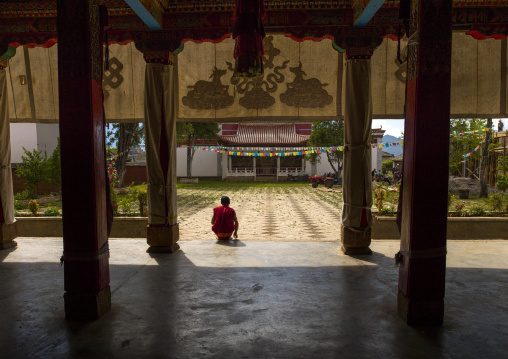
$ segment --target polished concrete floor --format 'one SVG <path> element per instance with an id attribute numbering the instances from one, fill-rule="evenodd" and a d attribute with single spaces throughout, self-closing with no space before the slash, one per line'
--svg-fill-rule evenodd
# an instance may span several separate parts
<path id="1" fill-rule="evenodd" d="M 275 242 L 237 242 L 224 245 L 209 241 L 181 242 L 182 251 L 174 254 L 147 254 L 144 240 L 110 240 L 111 267 L 112 310 L 98 321 L 85 323 L 65 321 L 63 309 L 63 269 L 59 263 L 62 247 L 61 239 L 39 239 L 21 238 L 17 248 L 0 252 L 0 358 L 454 358 L 508 358 L 508 241 L 449 241 L 445 318 L 443 328 L 410 328 L 395 314 L 398 273 L 392 258 L 398 247 L 397 241 L 374 241 L 371 247 L 375 255 L 355 258 L 341 255 L 339 243 Z"/>

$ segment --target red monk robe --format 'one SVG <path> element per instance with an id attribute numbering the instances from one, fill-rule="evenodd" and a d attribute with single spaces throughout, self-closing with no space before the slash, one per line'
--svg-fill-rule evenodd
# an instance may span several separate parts
<path id="1" fill-rule="evenodd" d="M 212 231 L 217 235 L 218 239 L 223 239 L 225 240 L 230 239 L 234 231 L 234 237 L 237 238 L 238 222 L 236 216 L 235 210 L 229 207 L 229 204 L 222 204 L 221 206 L 214 208 L 213 212 L 212 225 Z"/>

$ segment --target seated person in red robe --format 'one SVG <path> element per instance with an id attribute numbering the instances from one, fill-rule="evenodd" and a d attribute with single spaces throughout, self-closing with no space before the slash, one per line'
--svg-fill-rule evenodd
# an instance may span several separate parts
<path id="1" fill-rule="evenodd" d="M 234 238 L 238 238 L 237 232 L 239 225 L 236 215 L 235 210 L 229 207 L 230 199 L 226 196 L 221 197 L 221 203 L 222 205 L 213 209 L 213 216 L 211 222 L 213 225 L 212 230 L 217 236 L 219 240 L 230 240 L 233 234 Z"/>

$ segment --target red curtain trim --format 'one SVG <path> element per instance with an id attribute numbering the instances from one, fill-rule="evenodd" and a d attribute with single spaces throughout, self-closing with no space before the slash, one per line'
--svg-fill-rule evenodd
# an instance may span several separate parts
<path id="1" fill-rule="evenodd" d="M 385 35 L 384 38 L 387 38 L 394 41 L 398 41 L 398 37 L 396 35 L 392 34 L 387 34 L 389 35 Z"/>
<path id="2" fill-rule="evenodd" d="M 31 43 L 25 44 L 23 45 L 17 42 L 10 43 L 9 45 L 15 48 L 17 48 L 21 46 L 28 48 L 33 48 L 38 47 L 49 48 L 53 46 L 58 43 L 57 39 L 51 39 L 46 42 L 42 44 Z M 134 41 L 135 40 L 126 40 L 121 42 L 111 41 L 109 43 L 110 45 L 115 44 L 122 45 L 126 45 Z"/>
<path id="3" fill-rule="evenodd" d="M 297 42 L 301 42 L 310 40 L 311 41 L 318 42 L 324 39 L 327 39 L 332 40 L 335 38 L 331 35 L 325 35 L 322 37 L 317 37 L 307 36 L 303 38 L 300 38 L 296 37 L 292 34 L 289 33 L 284 36 L 288 37 Z M 389 34 L 383 37 L 394 41 L 398 41 L 398 37 L 393 34 Z"/>
<path id="4" fill-rule="evenodd" d="M 224 34 L 221 38 L 217 39 L 203 39 L 195 40 L 190 38 L 186 38 L 181 41 L 184 43 L 189 42 L 193 42 L 199 44 L 206 42 L 210 42 L 216 44 L 221 42 L 228 38 L 231 38 L 231 34 L 227 33 L 229 34 Z"/>
<path id="5" fill-rule="evenodd" d="M 15 48 L 17 48 L 21 46 L 29 48 L 41 47 L 45 48 L 49 48 L 56 44 L 57 42 L 57 40 L 53 38 L 54 39 L 51 39 L 42 44 L 30 43 L 22 45 L 19 43 L 15 42 L 8 44 L 11 46 Z"/>
<path id="6" fill-rule="evenodd" d="M 49 40 L 42 44 L 30 43 L 22 45 L 17 42 L 10 43 L 9 45 L 15 48 L 22 46 L 29 48 L 41 47 L 45 48 L 49 48 L 53 46 L 57 43 L 57 39 L 53 39 L 55 38 Z M 310 41 L 318 42 L 324 39 L 333 40 L 334 37 L 331 35 L 325 35 L 322 37 L 318 37 L 306 36 L 303 38 L 299 38 L 291 34 L 285 34 L 286 37 L 288 37 L 297 42 Z M 186 38 L 181 41 L 184 43 L 189 42 L 193 42 L 199 44 L 207 42 L 210 42 L 215 44 L 220 43 L 226 39 L 231 38 L 231 34 L 228 33 L 217 39 L 203 39 L 195 40 L 191 38 Z M 507 35 L 500 35 L 486 36 L 482 35 L 477 31 L 471 31 L 466 34 L 473 36 L 476 40 L 481 40 L 489 38 L 500 39 L 508 37 Z M 123 45 L 127 45 L 135 40 L 130 40 L 120 41 L 122 42 L 112 41 L 109 42 L 110 45 L 114 44 Z M 388 38 L 394 41 L 398 40 L 397 36 L 391 34 L 384 37 Z"/>
<path id="7" fill-rule="evenodd" d="M 467 34 L 465 35 L 469 35 L 471 36 L 477 40 L 494 39 L 498 40 L 503 39 L 508 37 L 508 35 L 501 35 L 497 34 L 488 36 L 484 35 L 479 32 L 475 30 L 465 33 Z"/>
<path id="8" fill-rule="evenodd" d="M 108 44 L 110 45 L 115 44 L 122 45 L 126 45 L 134 41 L 135 40 L 126 40 L 121 42 L 113 41 L 109 41 Z"/>
<path id="9" fill-rule="evenodd" d="M 322 37 L 316 38 L 311 36 L 307 36 L 303 38 L 299 38 L 294 36 L 295 35 L 288 33 L 290 34 L 285 34 L 286 37 L 288 37 L 297 42 L 301 42 L 309 40 L 316 42 L 320 42 L 321 40 L 326 39 L 332 40 L 335 38 L 331 35 L 325 35 Z"/>

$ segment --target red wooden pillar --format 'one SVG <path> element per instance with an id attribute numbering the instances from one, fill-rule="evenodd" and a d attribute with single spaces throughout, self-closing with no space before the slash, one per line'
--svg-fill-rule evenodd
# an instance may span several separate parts
<path id="1" fill-rule="evenodd" d="M 401 262 L 399 272 L 398 313 L 410 325 L 441 325 L 443 320 L 445 281 L 449 146 L 451 61 L 451 1 L 413 0 L 410 31 L 412 35 L 408 49 L 408 69 L 405 134 L 401 239 Z"/>
<path id="2" fill-rule="evenodd" d="M 62 182 L 64 255 L 65 305 L 66 318 L 73 320 L 92 320 L 98 318 L 110 309 L 111 301 L 109 270 L 109 258 L 106 211 L 104 131 L 102 108 L 102 38 L 99 20 L 99 0 L 77 0 L 73 1 L 59 0 L 57 5 L 58 17 L 58 56 L 60 124 Z"/>

